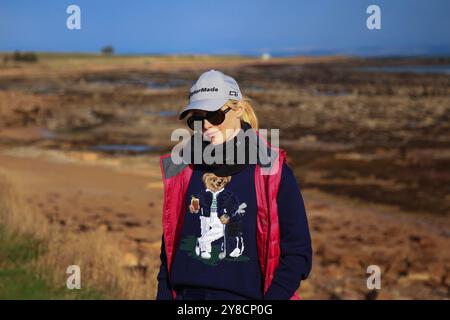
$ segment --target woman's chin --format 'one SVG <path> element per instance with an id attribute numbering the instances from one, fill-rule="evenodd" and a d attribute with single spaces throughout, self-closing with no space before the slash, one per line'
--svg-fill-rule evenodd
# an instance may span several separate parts
<path id="1" fill-rule="evenodd" d="M 211 140 L 211 144 L 215 145 L 222 144 L 223 142 L 223 140 L 219 138 L 212 137 Z"/>

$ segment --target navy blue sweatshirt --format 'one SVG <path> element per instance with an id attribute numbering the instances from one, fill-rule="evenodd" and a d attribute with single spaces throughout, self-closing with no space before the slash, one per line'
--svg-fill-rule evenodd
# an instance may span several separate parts
<path id="1" fill-rule="evenodd" d="M 246 165 L 244 169 L 233 175 L 229 181 L 219 181 L 213 176 L 204 176 L 207 170 L 195 169 L 192 176 L 185 199 L 187 209 L 185 215 L 179 246 L 176 251 L 172 267 L 171 283 L 168 279 L 164 241 L 161 246 L 161 264 L 158 276 L 158 286 L 157 299 L 172 299 L 171 289 L 182 285 L 197 286 L 228 291 L 253 299 L 290 299 L 300 284 L 301 280 L 306 279 L 310 272 L 312 263 L 312 248 L 305 208 L 299 185 L 290 167 L 285 162 L 283 166 L 279 192 L 277 198 L 279 210 L 280 242 L 281 253 L 279 263 L 268 291 L 263 295 L 262 290 L 263 284 L 257 252 L 256 235 L 256 198 L 254 182 L 254 165 Z M 200 209 L 196 212 L 189 208 L 192 196 L 199 201 Z"/>

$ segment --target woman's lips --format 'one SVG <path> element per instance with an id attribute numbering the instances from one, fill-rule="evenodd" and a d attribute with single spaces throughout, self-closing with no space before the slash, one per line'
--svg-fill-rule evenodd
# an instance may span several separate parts
<path id="1" fill-rule="evenodd" d="M 204 136 L 205 135 L 210 138 L 214 137 L 219 131 L 217 130 L 209 130 L 211 129 L 207 130 L 204 132 Z"/>

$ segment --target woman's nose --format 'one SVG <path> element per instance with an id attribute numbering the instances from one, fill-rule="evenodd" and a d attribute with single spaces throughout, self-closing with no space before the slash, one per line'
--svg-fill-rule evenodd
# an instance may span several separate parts
<path id="1" fill-rule="evenodd" d="M 206 130 L 214 126 L 206 119 L 204 119 L 203 125 Z"/>

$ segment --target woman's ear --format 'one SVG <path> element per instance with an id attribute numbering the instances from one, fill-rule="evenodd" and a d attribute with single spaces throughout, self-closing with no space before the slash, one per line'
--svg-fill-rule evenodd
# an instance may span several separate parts
<path id="1" fill-rule="evenodd" d="M 242 107 L 238 105 L 235 110 L 236 117 L 241 118 L 242 118 L 243 114 L 243 109 Z"/>

